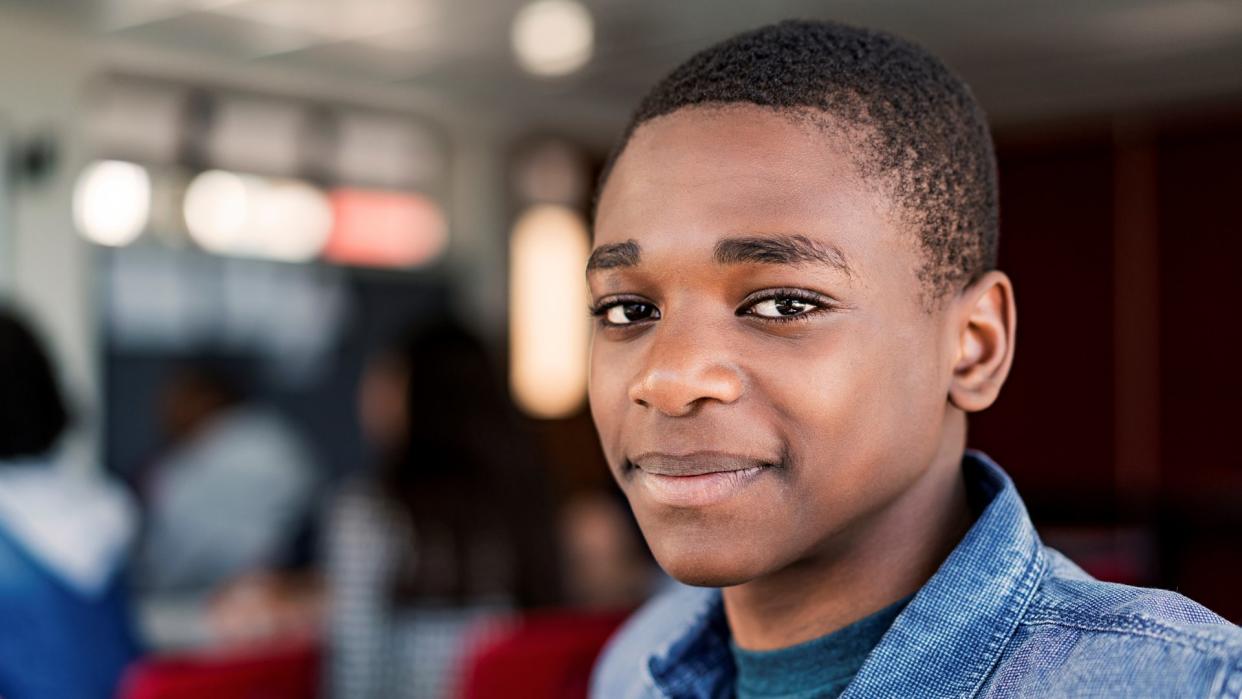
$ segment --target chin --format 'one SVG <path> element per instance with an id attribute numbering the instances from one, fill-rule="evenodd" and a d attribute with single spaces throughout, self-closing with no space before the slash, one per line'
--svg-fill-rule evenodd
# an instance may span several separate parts
<path id="1" fill-rule="evenodd" d="M 676 568 L 661 564 L 666 573 L 679 582 L 689 586 L 713 588 L 725 588 L 743 584 L 753 579 L 740 574 L 736 571 L 717 569 L 689 568 Z"/>
<path id="2" fill-rule="evenodd" d="M 768 561 L 758 560 L 743 542 L 736 540 L 714 544 L 700 540 L 696 541 L 653 541 L 649 536 L 648 541 L 656 560 L 666 573 L 683 584 L 702 587 L 729 587 L 746 583 L 763 576 L 771 571 Z"/>

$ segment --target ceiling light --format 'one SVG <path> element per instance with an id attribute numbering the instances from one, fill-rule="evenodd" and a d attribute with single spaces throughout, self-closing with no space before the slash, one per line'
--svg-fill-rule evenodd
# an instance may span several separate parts
<path id="1" fill-rule="evenodd" d="M 76 225 L 85 238 L 99 244 L 117 247 L 130 243 L 145 229 L 149 221 L 151 205 L 151 179 L 146 169 L 136 164 L 122 161 L 108 160 L 93 163 L 82 172 L 76 184 L 73 199 L 73 210 Z"/>
<path id="2" fill-rule="evenodd" d="M 195 242 L 208 251 L 220 253 L 229 253 L 243 247 L 247 217 L 248 197 L 247 183 L 243 177 L 234 173 L 218 170 L 200 173 L 187 188 L 184 204 L 184 215 L 188 231 Z"/>
<path id="3" fill-rule="evenodd" d="M 582 310 L 590 303 L 583 274 L 589 251 L 587 227 L 582 215 L 564 206 L 544 204 L 528 208 L 515 223 L 511 240 L 510 307 L 511 384 L 517 404 L 528 413 L 541 418 L 564 418 L 581 408 L 586 396 L 587 356 L 591 318 Z"/>
<path id="4" fill-rule="evenodd" d="M 333 229 L 333 211 L 327 197 L 318 189 L 306 183 L 294 180 L 264 181 L 265 186 L 257 199 L 256 215 L 252 223 L 251 233 L 259 243 L 263 257 L 290 262 L 301 262 L 315 259 L 322 251 Z"/>
<path id="5" fill-rule="evenodd" d="M 593 21 L 589 12 L 582 4 L 573 0 L 538 0 L 521 9 L 514 20 L 511 31 L 512 46 L 520 65 L 531 74 L 551 77 L 569 74 L 583 67 L 590 59 L 593 51 L 594 37 Z"/>
<path id="6" fill-rule="evenodd" d="M 326 244 L 333 226 L 332 208 L 323 193 L 309 184 L 297 180 L 275 179 L 215 170 L 202 173 L 192 181 L 186 192 L 184 207 L 185 222 L 191 236 L 203 249 L 221 254 L 272 259 L 293 262 L 308 261 L 318 256 Z"/>

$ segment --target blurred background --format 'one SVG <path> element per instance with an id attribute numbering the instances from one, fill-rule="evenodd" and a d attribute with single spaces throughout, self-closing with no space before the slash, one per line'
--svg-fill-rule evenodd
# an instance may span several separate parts
<path id="1" fill-rule="evenodd" d="M 0 460 L 51 462 L 78 490 L 25 478 L 12 492 L 59 493 L 0 500 L 0 568 L 22 558 L 2 545 L 51 552 L 28 567 L 71 580 L 79 598 L 41 602 L 83 615 L 116 657 L 94 660 L 98 697 L 123 673 L 125 697 L 223 696 L 260 686 L 267 696 L 513 696 L 512 676 L 536 674 L 530 696 L 578 696 L 595 651 L 619 619 L 662 583 L 604 466 L 585 405 L 587 212 L 593 180 L 643 91 L 693 52 L 736 32 L 788 17 L 830 18 L 890 30 L 924 44 L 966 77 L 992 119 L 1001 172 L 1001 265 L 1015 280 L 1023 320 L 1015 369 L 996 407 L 972 420 L 971 445 L 987 450 L 1012 473 L 1044 537 L 1103 579 L 1176 589 L 1239 623 L 1242 605 L 1242 459 L 1236 446 L 1242 331 L 1231 313 L 1241 296 L 1242 4 L 1230 0 L 1050 2 L 532 0 L 1 0 L 0 25 L 0 300 L 16 320 L 8 343 L 35 359 L 44 347 L 55 382 L 39 384 L 37 370 L 0 379 L 25 391 L 59 390 L 66 409 L 43 445 L 15 447 Z M 2 686 L 4 696 L 88 696 L 84 688 Z M 39 525 L 33 502 L 52 503 L 77 524 Z M 75 530 L 102 543 L 74 552 Z M 410 454 L 454 454 L 432 466 Z"/>

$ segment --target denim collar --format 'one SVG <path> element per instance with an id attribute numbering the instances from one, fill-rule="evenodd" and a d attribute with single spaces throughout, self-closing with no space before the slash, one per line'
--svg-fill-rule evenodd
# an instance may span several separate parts
<path id="1" fill-rule="evenodd" d="M 938 697 L 970 696 L 975 693 L 993 668 L 1035 592 L 1047 566 L 1043 548 L 1021 500 L 1008 476 L 982 452 L 968 451 L 963 460 L 963 475 L 973 500 L 983 507 L 974 524 L 930 580 L 918 591 L 881 640 L 844 693 L 842 699 L 903 696 Z M 735 673 L 728 645 L 730 635 L 719 590 L 707 596 L 692 625 L 683 633 L 647 660 L 651 683 L 665 696 L 677 699 L 721 699 L 732 696 Z"/>

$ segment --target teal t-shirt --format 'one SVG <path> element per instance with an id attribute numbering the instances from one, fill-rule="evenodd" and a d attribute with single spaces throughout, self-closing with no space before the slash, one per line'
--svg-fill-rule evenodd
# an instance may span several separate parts
<path id="1" fill-rule="evenodd" d="M 730 640 L 730 647 L 737 671 L 735 688 L 738 699 L 817 699 L 838 697 L 853 679 L 871 651 L 878 643 L 908 602 L 907 598 L 831 634 L 790 647 L 768 651 L 753 651 L 742 649 Z"/>

